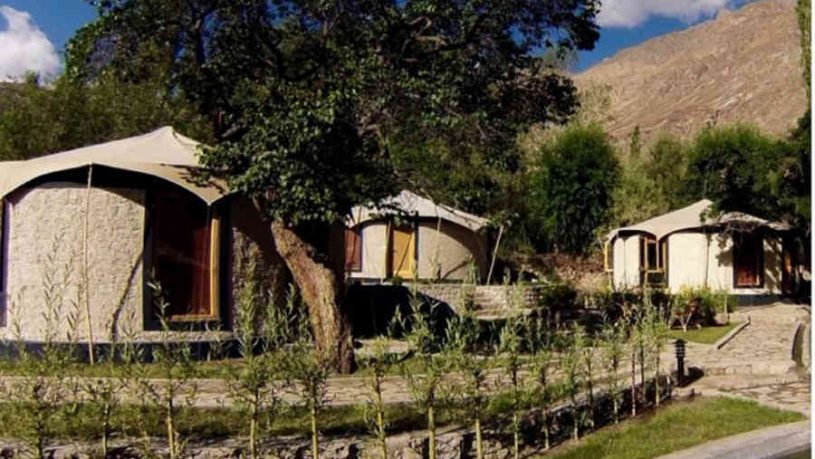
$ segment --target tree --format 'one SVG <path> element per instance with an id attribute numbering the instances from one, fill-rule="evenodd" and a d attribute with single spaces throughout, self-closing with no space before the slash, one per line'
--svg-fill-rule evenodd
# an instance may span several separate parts
<path id="1" fill-rule="evenodd" d="M 687 178 L 685 182 L 684 192 L 687 199 L 694 200 L 705 198 L 712 200 L 720 211 L 739 211 L 756 215 L 766 218 L 776 217 L 777 206 L 771 190 L 771 171 L 775 170 L 781 155 L 781 143 L 762 134 L 755 128 L 744 124 L 724 127 L 711 127 L 700 132 L 695 139 L 690 155 Z"/>
<path id="2" fill-rule="evenodd" d="M 92 85 L 74 84 L 64 77 L 59 78 L 51 85 L 43 85 L 35 74 L 22 83 L 0 83 L 0 160 L 19 160 L 145 133 L 164 125 L 173 125 L 187 134 L 205 141 L 210 139 L 211 133 L 201 117 L 176 95 L 163 95 L 160 81 L 149 80 L 138 83 L 117 82 L 106 76 Z"/>
<path id="3" fill-rule="evenodd" d="M 602 129 L 596 125 L 581 126 L 577 125 L 569 128 L 551 142 L 542 147 L 537 171 L 532 179 L 533 218 L 542 230 L 539 236 L 540 245 L 544 248 L 575 253 L 585 253 L 596 239 L 595 231 L 608 221 L 612 204 L 612 191 L 619 177 L 619 166 L 612 147 Z"/>
<path id="4" fill-rule="evenodd" d="M 571 0 L 555 3 L 532 0 L 357 2 L 294 0 L 194 0 L 185 2 L 149 0 L 137 2 L 98 2 L 100 17 L 79 32 L 68 53 L 67 72 L 86 82 L 108 71 L 124 79 L 136 79 L 154 63 L 166 70 L 169 92 L 178 91 L 211 120 L 219 141 L 204 152 L 203 161 L 213 175 L 225 178 L 232 189 L 250 196 L 271 222 L 277 248 L 293 275 L 308 306 L 318 350 L 340 370 L 349 371 L 354 363 L 348 314 L 341 300 L 340 266 L 326 250 L 327 229 L 341 221 L 353 205 L 376 201 L 393 191 L 400 182 L 391 160 L 391 150 L 397 144 L 465 146 L 498 160 L 511 151 L 517 136 L 532 124 L 563 119 L 572 109 L 574 89 L 567 77 L 546 71 L 545 62 L 531 55 L 541 49 L 559 52 L 592 48 L 598 37 L 597 0 Z"/>
<path id="5" fill-rule="evenodd" d="M 686 173 L 688 154 L 686 145 L 677 138 L 667 135 L 662 135 L 650 146 L 645 157 L 636 161 L 630 160 L 622 169 L 618 183 L 614 190 L 613 205 L 613 226 L 618 227 L 639 222 L 681 207 L 687 202 L 682 196 L 682 188 Z"/>
<path id="6" fill-rule="evenodd" d="M 807 90 L 808 100 L 811 93 L 811 28 L 812 24 L 811 15 L 811 0 L 798 0 L 796 11 L 799 27 L 801 34 L 801 62 L 803 74 Z"/>

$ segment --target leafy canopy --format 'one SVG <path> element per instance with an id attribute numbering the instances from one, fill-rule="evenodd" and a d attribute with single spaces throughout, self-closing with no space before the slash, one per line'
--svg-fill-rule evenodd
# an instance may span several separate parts
<path id="1" fill-rule="evenodd" d="M 576 125 L 570 127 L 541 149 L 538 170 L 532 179 L 533 219 L 540 227 L 540 239 L 551 249 L 575 253 L 586 253 L 597 239 L 595 232 L 609 220 L 613 191 L 619 176 L 619 165 L 611 145 L 602 129 L 595 125 L 584 126 Z"/>
<path id="2" fill-rule="evenodd" d="M 713 200 L 721 210 L 740 211 L 768 218 L 776 216 L 777 208 L 770 184 L 772 173 L 776 168 L 782 152 L 782 143 L 762 134 L 755 128 L 745 125 L 733 126 L 707 128 L 698 134 L 691 149 L 684 192 L 687 199 L 693 201 L 704 198 Z"/>
<path id="3" fill-rule="evenodd" d="M 593 47 L 599 33 L 594 21 L 600 3 L 595 0 L 566 0 L 546 3 L 538 0 L 407 0 L 396 1 L 266 0 L 115 1 L 96 1 L 101 18 L 81 31 L 70 47 L 67 68 L 74 79 L 90 81 L 107 72 L 123 80 L 137 80 L 155 64 L 167 69 L 168 86 L 182 94 L 212 120 L 219 142 L 202 156 L 214 175 L 225 177 L 231 186 L 262 202 L 269 216 L 292 224 L 333 221 L 347 212 L 353 204 L 379 199 L 399 186 L 412 185 L 418 176 L 394 166 L 393 152 L 409 147 L 422 148 L 432 158 L 438 150 L 476 155 L 487 164 L 511 164 L 517 136 L 532 124 L 565 119 L 574 108 L 574 88 L 568 79 L 547 69 L 553 59 L 538 59 L 532 54 L 559 55 Z"/>

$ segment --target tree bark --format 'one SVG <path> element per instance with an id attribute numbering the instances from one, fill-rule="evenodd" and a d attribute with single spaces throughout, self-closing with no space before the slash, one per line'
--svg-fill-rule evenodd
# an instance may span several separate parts
<path id="1" fill-rule="evenodd" d="M 316 248 L 297 233 L 295 229 L 275 220 L 271 225 L 272 232 L 278 253 L 282 257 L 300 290 L 303 299 L 307 306 L 318 353 L 324 361 L 329 362 L 339 373 L 350 373 L 354 368 L 354 352 L 350 319 L 343 303 L 343 285 L 341 277 L 330 261 L 322 261 L 327 257 L 322 257 Z"/>

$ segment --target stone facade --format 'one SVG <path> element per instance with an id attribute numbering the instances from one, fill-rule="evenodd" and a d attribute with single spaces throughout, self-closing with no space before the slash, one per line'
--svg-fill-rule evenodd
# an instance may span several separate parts
<path id="1" fill-rule="evenodd" d="M 5 209 L 4 259 L 5 315 L 0 322 L 0 340 L 22 340 L 35 343 L 44 341 L 47 333 L 52 333 L 51 339 L 63 341 L 73 329 L 72 340 L 88 343 L 88 332 L 84 285 L 87 290 L 94 343 L 107 343 L 127 337 L 142 342 L 156 342 L 162 333 L 155 330 L 146 319 L 144 263 L 148 213 L 145 208 L 146 192 L 144 188 L 114 188 L 92 187 L 89 191 L 82 184 L 63 182 L 48 182 L 37 186 L 19 189 L 7 197 Z M 216 205 L 227 211 L 229 227 L 222 241 L 221 277 L 227 280 L 221 285 L 227 292 L 221 299 L 221 313 L 224 323 L 210 325 L 210 330 L 219 328 L 225 331 L 178 331 L 171 333 L 173 339 L 204 341 L 229 339 L 235 315 L 233 308 L 244 279 L 251 275 L 262 292 L 280 292 L 286 277 L 282 262 L 275 251 L 270 229 L 246 200 L 228 198 Z M 85 249 L 84 241 L 86 206 L 88 202 L 87 249 L 87 282 L 83 282 Z M 49 310 L 54 311 L 49 321 Z"/>
<path id="2" fill-rule="evenodd" d="M 444 284 L 429 284 L 415 283 L 415 290 L 430 298 L 450 306 L 454 309 L 458 309 L 467 304 L 473 307 L 477 314 L 498 314 L 537 307 L 544 287 L 531 285 L 524 286 L 512 285 L 508 286 L 500 285 L 481 285 L 448 283 Z M 407 288 L 412 288 L 414 284 L 410 284 Z"/>
<path id="3" fill-rule="evenodd" d="M 49 309 L 62 309 L 54 324 L 60 327 L 55 338 L 64 339 L 67 332 L 65 317 L 72 314 L 81 318 L 80 334 L 85 339 L 87 331 L 85 306 L 81 289 L 84 267 L 85 246 L 84 239 L 87 190 L 78 184 L 52 182 L 32 188 L 20 189 L 7 198 L 4 271 L 6 291 L 5 304 L 8 314 L 6 326 L 0 329 L 0 338 L 15 339 L 13 329 L 18 328 L 23 340 L 41 341 L 49 327 L 45 318 Z M 112 330 L 120 334 L 123 330 L 140 331 L 142 321 L 142 267 L 145 215 L 144 206 L 145 190 L 125 188 L 113 189 L 91 188 L 89 199 L 89 210 L 87 256 L 88 295 L 93 333 L 96 341 L 109 341 Z M 50 292 L 50 302 L 45 295 L 49 288 Z"/>

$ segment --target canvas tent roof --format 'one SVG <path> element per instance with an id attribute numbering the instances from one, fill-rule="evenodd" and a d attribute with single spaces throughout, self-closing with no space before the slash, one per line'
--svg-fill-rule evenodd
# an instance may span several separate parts
<path id="1" fill-rule="evenodd" d="M 146 134 L 89 146 L 22 161 L 0 162 L 0 198 L 23 185 L 37 178 L 51 173 L 98 165 L 116 169 L 146 174 L 166 180 L 190 191 L 209 204 L 215 202 L 226 194 L 226 187 L 219 183 L 200 185 L 191 182 L 193 170 L 201 166 L 197 158 L 199 143 L 178 133 L 172 127 L 166 126 Z"/>
<path id="2" fill-rule="evenodd" d="M 460 225 L 473 231 L 477 231 L 487 226 L 490 220 L 456 209 L 440 204 L 407 190 L 404 190 L 397 195 L 386 199 L 380 205 L 372 207 L 360 206 L 352 208 L 352 216 L 347 220 L 350 227 L 371 220 L 391 215 L 404 215 L 436 219 L 440 218 Z"/>
<path id="3" fill-rule="evenodd" d="M 725 213 L 718 216 L 711 216 L 707 215 L 713 204 L 711 200 L 703 199 L 688 206 L 653 218 L 634 225 L 615 229 L 609 233 L 608 238 L 612 239 L 621 232 L 643 232 L 648 233 L 660 239 L 674 232 L 732 223 L 740 223 L 767 227 L 777 230 L 787 230 L 790 226 L 777 222 L 771 222 L 749 214 L 738 212 Z"/>

